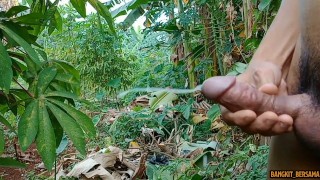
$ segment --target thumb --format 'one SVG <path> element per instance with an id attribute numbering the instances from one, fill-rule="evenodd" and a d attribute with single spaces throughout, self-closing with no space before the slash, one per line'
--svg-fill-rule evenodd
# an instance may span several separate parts
<path id="1" fill-rule="evenodd" d="M 275 96 L 266 94 L 259 91 L 255 88 L 245 83 L 237 81 L 235 76 L 218 76 L 207 79 L 202 86 L 202 94 L 209 99 L 213 100 L 222 105 L 228 109 L 233 112 L 241 110 L 247 109 L 251 110 L 255 112 L 259 115 L 267 111 L 272 111 L 279 115 L 283 114 L 287 114 L 293 117 L 296 116 L 301 106 L 301 95 L 287 96 Z"/>

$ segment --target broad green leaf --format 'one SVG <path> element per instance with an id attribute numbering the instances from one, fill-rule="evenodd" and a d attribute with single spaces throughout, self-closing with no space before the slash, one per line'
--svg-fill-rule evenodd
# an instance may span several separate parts
<path id="1" fill-rule="evenodd" d="M 61 15 L 58 10 L 57 10 L 54 15 L 54 17 L 56 28 L 58 31 L 62 31 L 63 22 L 62 19 Z"/>
<path id="2" fill-rule="evenodd" d="M 151 109 L 154 110 L 155 110 L 161 106 L 171 106 L 173 105 L 173 101 L 178 99 L 178 96 L 175 94 L 171 92 L 162 91 L 158 91 L 158 92 L 151 93 L 152 97 L 148 99 L 150 99 L 149 104 Z"/>
<path id="3" fill-rule="evenodd" d="M 74 84 L 78 85 L 80 82 L 76 79 L 75 79 L 73 75 L 64 73 L 58 73 L 55 78 L 56 80 L 68 83 L 69 84 Z"/>
<path id="4" fill-rule="evenodd" d="M 4 167 L 19 168 L 26 168 L 26 165 L 16 160 L 9 158 L 1 158 L 0 156 L 0 167 Z"/>
<path id="5" fill-rule="evenodd" d="M 57 70 L 55 68 L 51 67 L 48 67 L 44 69 L 39 73 L 39 76 L 37 86 L 36 96 L 43 94 L 46 90 L 53 79 L 55 78 L 57 74 Z"/>
<path id="6" fill-rule="evenodd" d="M 38 131 L 39 119 L 39 108 L 38 110 L 39 104 L 38 106 L 39 102 L 38 100 L 34 100 L 29 104 L 28 104 L 24 113 L 21 117 L 18 124 L 18 133 L 19 143 L 21 147 L 22 151 L 26 151 L 27 149 L 35 139 L 36 136 Z"/>
<path id="7" fill-rule="evenodd" d="M 77 149 L 81 154 L 85 155 L 86 151 L 85 150 L 85 145 L 86 145 L 83 132 L 81 128 L 77 122 L 62 110 L 56 106 L 48 102 L 47 101 L 47 105 L 58 121 L 61 125 L 68 136 L 70 138 Z"/>
<path id="8" fill-rule="evenodd" d="M 18 17 L 13 19 L 13 21 L 17 21 L 18 23 L 30 25 L 43 25 L 44 21 L 44 19 L 43 14 L 39 13 L 32 13 L 28 14 L 21 16 Z"/>
<path id="9" fill-rule="evenodd" d="M 22 37 L 17 34 L 12 30 L 3 24 L 0 23 L 0 29 L 1 29 L 9 35 L 7 36 L 9 36 L 23 48 L 30 57 L 37 65 L 41 67 L 41 61 L 39 59 L 38 55 L 34 49 L 33 49 L 29 43 L 25 41 Z"/>
<path id="10" fill-rule="evenodd" d="M 0 156 L 3 154 L 5 145 L 4 136 L 4 132 L 1 125 L 0 126 Z"/>
<path id="11" fill-rule="evenodd" d="M 258 9 L 261 11 L 265 10 L 265 8 L 269 6 L 272 0 L 261 0 L 261 1 L 258 6 Z"/>
<path id="12" fill-rule="evenodd" d="M 12 79 L 13 75 L 13 72 L 11 67 L 12 63 L 7 51 L 2 42 L 0 42 L 0 75 L 1 73 L 0 80 L 0 88 L 1 88 L 7 93 L 9 92 Z"/>
<path id="13" fill-rule="evenodd" d="M 60 97 L 69 98 L 77 100 L 79 100 L 79 97 L 76 95 L 72 93 L 63 91 L 52 91 L 45 94 L 46 97 Z"/>
<path id="14" fill-rule="evenodd" d="M 75 67 L 64 61 L 56 60 L 54 61 L 53 61 L 55 65 L 59 66 L 62 69 L 66 72 L 70 73 L 72 75 L 79 81 L 80 81 L 80 75 L 79 71 L 74 68 Z"/>
<path id="15" fill-rule="evenodd" d="M 86 1 L 84 0 L 70 0 L 70 1 L 73 6 L 82 17 L 85 18 L 86 16 Z"/>
<path id="16" fill-rule="evenodd" d="M 55 151 L 56 147 L 56 140 L 54 130 L 46 108 L 45 103 L 44 101 L 40 101 L 39 104 L 39 128 L 36 140 L 37 149 L 45 165 L 45 167 L 49 170 L 51 170 L 55 160 L 56 155 Z"/>
<path id="17" fill-rule="evenodd" d="M 86 115 L 80 111 L 60 101 L 52 99 L 48 99 L 48 100 L 57 105 L 69 114 L 72 118 L 76 120 L 77 122 L 87 135 L 93 138 L 95 137 L 96 133 L 96 131 L 93 123 L 91 119 Z"/>
<path id="18" fill-rule="evenodd" d="M 29 9 L 27 6 L 14 6 L 8 10 L 5 15 L 7 17 L 11 17 L 16 15 L 21 12 L 25 11 Z"/>
<path id="19" fill-rule="evenodd" d="M 111 31 L 115 34 L 116 34 L 116 32 L 114 26 L 114 21 L 110 12 L 109 13 L 109 9 L 102 3 L 98 0 L 88 0 L 88 1 L 97 11 L 107 22 Z"/>

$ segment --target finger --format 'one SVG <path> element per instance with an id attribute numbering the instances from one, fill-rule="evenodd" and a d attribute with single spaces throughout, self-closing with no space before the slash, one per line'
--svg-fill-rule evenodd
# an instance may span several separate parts
<path id="1" fill-rule="evenodd" d="M 274 95 L 278 94 L 279 89 L 278 88 L 275 84 L 269 83 L 262 85 L 258 90 L 265 93 L 270 95 Z"/>
<path id="2" fill-rule="evenodd" d="M 280 134 L 292 131 L 293 129 L 293 118 L 290 116 L 286 114 L 284 114 L 279 116 L 279 121 L 273 126 L 272 130 L 274 133 L 275 134 Z"/>
<path id="3" fill-rule="evenodd" d="M 281 75 L 281 69 L 277 66 L 271 63 L 267 63 L 269 64 L 264 65 L 268 67 L 260 67 L 255 70 L 253 74 L 253 80 L 256 85 L 257 88 L 259 88 L 266 84 L 273 84 L 277 87 L 280 83 Z"/>
<path id="4" fill-rule="evenodd" d="M 224 121 L 229 125 L 236 125 L 240 127 L 245 127 L 251 124 L 256 119 L 257 115 L 253 111 L 249 110 L 239 110 L 241 111 L 234 112 L 234 113 L 229 111 L 225 112 L 222 114 L 223 120 Z"/>
<path id="5" fill-rule="evenodd" d="M 283 80 L 285 79 L 281 79 L 281 82 L 279 86 L 279 90 L 278 95 L 288 95 L 287 85 L 285 81 Z"/>
<path id="6" fill-rule="evenodd" d="M 267 136 L 273 135 L 272 129 L 274 126 L 279 120 L 278 115 L 273 112 L 269 111 L 268 111 L 258 116 L 254 122 L 248 126 L 248 129 L 244 130 L 253 133 L 257 133 Z"/>

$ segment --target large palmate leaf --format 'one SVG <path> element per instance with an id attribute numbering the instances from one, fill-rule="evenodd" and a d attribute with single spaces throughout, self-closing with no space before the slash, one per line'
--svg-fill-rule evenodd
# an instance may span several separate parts
<path id="1" fill-rule="evenodd" d="M 57 74 L 57 70 L 55 68 L 51 67 L 46 67 L 48 68 L 44 68 L 39 74 L 39 76 L 37 86 L 36 96 L 39 95 L 43 94 L 46 90 L 53 79 L 54 79 Z"/>
<path id="2" fill-rule="evenodd" d="M 55 152 L 56 146 L 56 142 L 54 130 L 50 120 L 49 115 L 46 108 L 44 100 L 43 100 L 39 102 L 39 120 L 40 118 L 39 124 L 39 128 L 38 133 L 36 139 L 36 143 L 38 151 L 45 165 L 48 170 L 51 170 L 54 163 L 56 154 Z"/>
<path id="3" fill-rule="evenodd" d="M 96 131 L 93 123 L 91 119 L 86 115 L 80 111 L 79 111 L 72 107 L 60 101 L 59 101 L 52 99 L 47 99 L 57 105 L 68 113 L 71 117 L 77 121 L 77 122 L 87 135 L 88 135 L 93 138 L 95 137 L 96 133 Z"/>
<path id="4" fill-rule="evenodd" d="M 19 123 L 18 124 L 18 133 L 19 143 L 23 151 L 26 151 L 27 149 L 35 139 L 36 136 L 38 131 L 39 119 L 39 101 L 37 100 L 33 100 L 26 108 L 24 113 L 20 119 Z"/>
<path id="5" fill-rule="evenodd" d="M 81 128 L 77 122 L 65 112 L 55 105 L 52 105 L 54 104 L 48 102 L 47 105 L 58 121 L 61 125 L 68 136 L 72 141 L 79 152 L 84 155 L 85 153 L 85 141 L 83 132 Z"/>
<path id="6" fill-rule="evenodd" d="M 28 42 L 25 41 L 22 37 L 17 34 L 12 30 L 3 24 L 0 23 L 0 29 L 1 29 L 6 33 L 7 33 L 10 38 L 11 38 L 22 47 L 34 62 L 35 63 L 40 66 L 41 66 L 41 62 L 39 58 L 37 53 L 36 52 L 31 46 Z"/>
<path id="7" fill-rule="evenodd" d="M 1 73 L 0 80 L 0 88 L 4 89 L 5 93 L 8 93 L 10 88 L 12 78 L 13 74 L 12 68 L 11 67 L 12 63 L 7 51 L 3 44 L 0 41 L 0 75 Z"/>

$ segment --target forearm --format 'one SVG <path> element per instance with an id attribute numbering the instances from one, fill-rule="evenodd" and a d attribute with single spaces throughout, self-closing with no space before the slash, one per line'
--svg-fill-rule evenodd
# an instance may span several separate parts
<path id="1" fill-rule="evenodd" d="M 283 0 L 280 8 L 275 18 L 267 32 L 259 47 L 255 53 L 251 61 L 253 63 L 258 63 L 262 61 L 267 61 L 275 64 L 281 68 L 287 60 L 289 60 L 292 53 L 296 44 L 300 31 L 300 25 L 299 18 L 300 14 L 299 9 L 299 4 L 298 0 Z"/>

